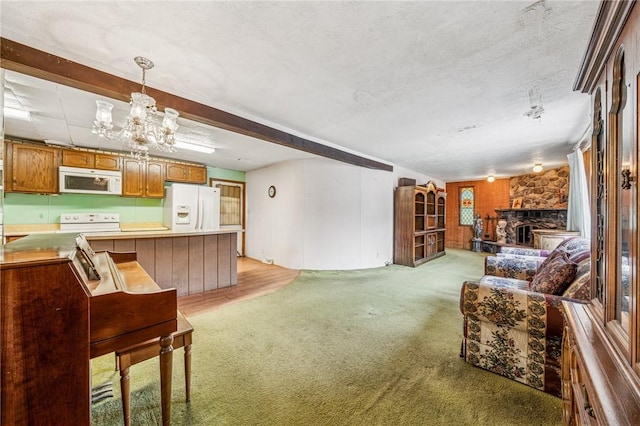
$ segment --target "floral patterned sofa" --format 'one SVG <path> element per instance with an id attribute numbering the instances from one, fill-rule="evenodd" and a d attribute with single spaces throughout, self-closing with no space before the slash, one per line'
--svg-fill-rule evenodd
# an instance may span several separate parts
<path id="1" fill-rule="evenodd" d="M 567 299 L 586 301 L 590 300 L 590 244 L 588 239 L 574 237 L 564 241 L 550 253 L 539 250 L 503 247 L 501 255 L 487 257 L 485 261 L 485 275 L 477 281 L 464 281 L 461 291 L 460 306 L 463 317 L 463 337 L 461 355 L 466 362 L 509 378 L 556 396 L 561 396 L 561 365 L 560 361 L 563 324 L 561 301 Z"/>

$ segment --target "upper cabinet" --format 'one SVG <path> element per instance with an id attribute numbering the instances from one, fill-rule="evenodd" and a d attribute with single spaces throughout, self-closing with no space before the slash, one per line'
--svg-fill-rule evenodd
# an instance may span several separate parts
<path id="1" fill-rule="evenodd" d="M 62 152 L 62 166 L 87 168 L 96 169 L 117 171 L 120 170 L 120 157 L 117 155 L 97 152 L 63 149 Z"/>
<path id="2" fill-rule="evenodd" d="M 141 162 L 133 158 L 124 158 L 123 163 L 123 188 L 122 195 L 130 197 L 164 198 L 164 162 L 151 160 L 145 162 Z"/>
<path id="3" fill-rule="evenodd" d="M 152 157 L 148 162 L 141 162 L 122 153 L 113 153 L 83 149 L 73 149 L 53 147 L 34 142 L 5 140 L 5 191 L 44 194 L 59 194 L 58 175 L 58 167 L 63 166 L 114 171 L 122 171 L 123 196 L 131 197 L 164 198 L 164 189 L 165 181 L 170 181 L 197 184 L 205 184 L 207 180 L 207 170 L 205 166 Z"/>
<path id="4" fill-rule="evenodd" d="M 5 142 L 6 154 L 5 177 L 5 192 L 19 192 L 48 194 L 59 193 L 58 182 L 59 150 L 55 148 L 45 146 L 17 143 L 19 142 Z"/>
<path id="5" fill-rule="evenodd" d="M 167 162 L 166 167 L 166 181 L 201 184 L 205 184 L 207 175 L 206 167 L 202 166 L 197 166 L 180 163 Z"/>

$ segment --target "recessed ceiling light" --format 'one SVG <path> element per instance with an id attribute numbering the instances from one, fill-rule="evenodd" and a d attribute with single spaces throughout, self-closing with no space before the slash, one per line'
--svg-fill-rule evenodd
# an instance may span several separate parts
<path id="1" fill-rule="evenodd" d="M 487 181 L 490 182 L 490 183 L 495 181 L 495 177 L 493 175 L 489 175 L 487 178 Z"/>
<path id="2" fill-rule="evenodd" d="M 5 118 L 15 119 L 20 120 L 27 121 L 31 121 L 30 113 L 27 111 L 8 107 L 4 107 L 3 110 L 3 114 Z"/>
<path id="3" fill-rule="evenodd" d="M 537 173 L 542 171 L 543 169 L 542 164 L 540 163 L 536 163 L 533 168 L 533 172 Z"/>

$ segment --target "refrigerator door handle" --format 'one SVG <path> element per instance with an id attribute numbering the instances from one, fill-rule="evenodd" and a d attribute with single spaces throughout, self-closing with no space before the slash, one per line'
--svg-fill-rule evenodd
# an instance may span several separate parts
<path id="1" fill-rule="evenodd" d="M 203 211 L 203 200 L 201 196 L 200 195 L 197 199 L 197 207 L 196 226 L 196 230 L 198 231 L 202 229 Z"/>

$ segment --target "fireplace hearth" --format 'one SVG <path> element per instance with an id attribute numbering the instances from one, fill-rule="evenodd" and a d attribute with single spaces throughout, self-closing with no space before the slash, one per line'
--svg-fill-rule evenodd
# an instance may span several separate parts
<path id="1" fill-rule="evenodd" d="M 507 244 L 512 244 L 526 246 L 533 246 L 533 233 L 530 231 L 541 229 L 547 229 L 551 230 L 555 229 L 562 230 L 566 229 L 567 213 L 567 209 L 497 209 L 498 216 L 502 219 L 506 220 L 507 224 L 505 230 Z"/>
<path id="2" fill-rule="evenodd" d="M 525 225 L 520 225 L 516 227 L 515 236 L 516 234 L 516 245 L 522 245 L 533 246 L 533 235 L 531 231 L 534 229 L 532 225 L 528 224 L 523 224 Z"/>

